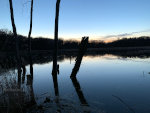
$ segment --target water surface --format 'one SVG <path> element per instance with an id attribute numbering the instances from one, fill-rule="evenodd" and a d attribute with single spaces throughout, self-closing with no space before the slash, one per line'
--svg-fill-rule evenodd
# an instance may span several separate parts
<path id="1" fill-rule="evenodd" d="M 149 75 L 150 69 L 150 58 L 140 58 L 136 57 L 132 58 L 125 58 L 117 56 L 110 55 L 106 55 L 100 56 L 86 56 L 83 58 L 81 66 L 76 79 L 71 80 L 70 76 L 75 63 L 75 58 L 65 58 L 64 60 L 58 61 L 60 68 L 60 72 L 58 76 L 57 75 L 57 80 L 53 80 L 53 78 L 51 74 L 52 70 L 52 62 L 47 63 L 43 64 L 33 64 L 33 78 L 32 87 L 27 85 L 27 79 L 25 76 L 25 81 L 20 85 L 26 89 L 30 88 L 37 105 L 42 105 L 46 97 L 57 100 L 50 104 L 49 103 L 49 108 L 58 110 L 57 107 L 59 107 L 59 111 L 63 111 L 65 108 L 69 111 L 72 110 L 72 112 L 82 112 L 105 113 L 150 113 L 150 73 Z M 0 79 L 8 79 L 9 83 L 10 78 L 14 75 L 17 79 L 17 70 L 12 69 L 5 73 L 1 73 Z M 26 75 L 30 74 L 29 73 L 29 66 L 26 66 Z M 2 88 L 5 83 L 5 80 L 2 81 Z M 58 85 L 58 87 L 54 87 L 54 83 Z M 24 91 L 29 94 L 28 90 Z M 49 111 L 48 107 L 45 112 Z M 55 108 L 53 104 L 56 104 Z"/>

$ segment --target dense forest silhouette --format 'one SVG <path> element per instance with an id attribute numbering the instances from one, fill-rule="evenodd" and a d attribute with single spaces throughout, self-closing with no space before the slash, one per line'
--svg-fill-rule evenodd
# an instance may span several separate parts
<path id="1" fill-rule="evenodd" d="M 88 45 L 88 48 L 99 48 L 116 47 L 136 47 L 149 46 L 150 44 L 150 37 L 146 36 L 140 36 L 142 37 L 128 38 L 124 38 L 116 40 L 112 42 L 106 43 L 102 41 L 90 41 Z M 15 51 L 15 38 L 13 37 L 13 33 L 7 30 L 0 30 L 0 50 L 3 51 Z M 49 38 L 39 37 L 35 37 L 37 38 L 31 38 L 32 47 L 30 48 L 33 50 L 53 50 L 54 48 L 54 40 Z M 59 39 L 58 42 L 58 48 L 61 49 L 78 49 L 79 45 L 79 42 L 74 40 L 67 40 Z M 27 51 L 28 49 L 28 38 L 26 36 L 18 35 L 19 42 L 19 46 L 20 50 Z"/>

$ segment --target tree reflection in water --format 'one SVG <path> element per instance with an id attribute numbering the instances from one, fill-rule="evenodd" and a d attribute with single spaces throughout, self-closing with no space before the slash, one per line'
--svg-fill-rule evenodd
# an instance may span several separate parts
<path id="1" fill-rule="evenodd" d="M 18 69 L 16 74 L 16 70 L 13 74 L 13 70 L 10 74 L 10 76 L 7 75 L 3 77 L 3 82 L 2 80 L 1 88 L 3 89 L 1 93 L 0 100 L 0 113 L 21 113 L 26 112 L 27 108 L 29 109 L 33 106 L 36 105 L 35 96 L 34 98 L 33 83 L 33 67 L 30 69 L 32 69 L 30 74 L 28 75 L 26 75 L 26 70 L 25 66 L 22 66 L 22 71 L 18 71 Z M 17 77 L 16 75 L 17 73 Z"/>

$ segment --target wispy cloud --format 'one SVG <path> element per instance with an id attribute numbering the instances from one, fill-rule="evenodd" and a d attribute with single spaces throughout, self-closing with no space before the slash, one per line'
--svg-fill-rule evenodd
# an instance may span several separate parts
<path id="1" fill-rule="evenodd" d="M 104 39 L 116 37 L 117 38 L 126 37 L 131 36 L 137 34 L 146 32 L 150 32 L 150 29 L 146 30 L 136 32 L 126 33 L 115 35 L 111 35 L 103 36 Z"/>

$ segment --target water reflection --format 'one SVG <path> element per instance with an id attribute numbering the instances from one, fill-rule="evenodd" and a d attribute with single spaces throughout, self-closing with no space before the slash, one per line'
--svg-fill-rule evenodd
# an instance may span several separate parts
<path id="1" fill-rule="evenodd" d="M 21 86 L 21 72 L 19 68 L 18 70 L 18 87 L 20 90 Z"/>
<path id="2" fill-rule="evenodd" d="M 23 71 L 22 76 L 22 83 L 23 85 L 25 81 L 26 69 L 25 65 L 24 64 L 22 67 L 22 73 Z"/>
<path id="3" fill-rule="evenodd" d="M 30 65 L 30 75 L 27 75 L 27 85 L 28 85 L 30 89 L 29 93 L 30 91 L 30 100 L 28 104 L 27 105 L 27 106 L 31 106 L 30 107 L 34 105 L 36 105 L 35 96 L 34 96 L 33 83 L 33 66 L 31 62 Z"/>
<path id="4" fill-rule="evenodd" d="M 134 109 L 131 107 L 119 97 L 115 95 L 112 95 L 113 97 L 117 99 L 129 109 L 129 111 L 132 111 L 130 112 L 135 113 Z"/>
<path id="5" fill-rule="evenodd" d="M 59 96 L 58 84 L 57 77 L 57 73 L 56 75 L 52 75 L 54 87 L 55 92 L 55 96 Z"/>
<path id="6" fill-rule="evenodd" d="M 149 86 L 150 86 L 149 65 L 150 59 L 143 59 L 137 58 L 125 60 L 117 56 L 107 55 L 103 56 L 95 56 L 97 57 L 85 56 L 83 59 L 83 66 L 81 63 L 81 68 L 79 72 L 78 78 L 70 78 L 71 71 L 74 66 L 74 59 L 72 60 L 73 64 L 70 64 L 70 57 L 67 57 L 63 62 L 59 62 L 61 67 L 60 70 L 60 75 L 56 74 L 57 75 L 50 75 L 51 71 L 50 67 L 52 64 L 50 61 L 48 64 L 36 65 L 32 65 L 31 69 L 29 64 L 29 66 L 22 66 L 22 70 L 21 74 L 17 72 L 17 70 L 14 71 L 13 69 L 7 72 L 4 77 L 6 79 L 2 79 L 3 75 L 1 73 L 0 80 L 0 106 L 3 106 L 3 110 L 1 107 L 0 109 L 0 113 L 6 112 L 8 108 L 8 102 L 10 106 L 11 105 L 16 105 L 17 102 L 20 105 L 24 105 L 21 107 L 26 107 L 31 109 L 35 109 L 38 111 L 39 109 L 33 107 L 36 106 L 42 105 L 44 110 L 47 109 L 56 109 L 54 112 L 58 111 L 63 113 L 63 109 L 71 109 L 75 111 L 73 108 L 77 107 L 77 113 L 78 111 L 97 113 L 92 111 L 96 109 L 102 109 L 100 110 L 106 112 L 120 113 L 124 113 L 133 112 L 133 110 L 137 113 L 149 113 L 150 98 L 149 97 L 150 93 Z M 12 111 L 21 112 L 20 108 L 17 103 L 17 106 L 12 106 L 8 111 Z M 7 89 L 15 89 L 15 92 L 9 91 Z M 48 95 L 39 95 L 45 93 L 47 90 Z M 2 85 L 4 91 L 1 90 L 1 83 Z M 85 106 L 89 110 L 84 110 Z M 46 103 L 43 103 L 46 97 Z M 50 93 L 54 90 L 54 94 Z M 111 95 L 116 95 L 115 98 Z M 50 87 L 52 89 L 49 91 Z M 42 99 L 40 100 L 40 96 Z"/>
<path id="7" fill-rule="evenodd" d="M 71 77 L 72 82 L 78 96 L 81 103 L 81 105 L 88 106 L 89 106 L 86 100 L 82 91 L 79 83 L 76 78 L 77 77 Z"/>
<path id="8" fill-rule="evenodd" d="M 33 89 L 33 67 L 31 64 L 30 69 L 30 74 L 26 75 L 26 70 L 25 66 L 22 66 L 21 71 L 19 70 L 21 69 L 17 69 L 17 73 L 15 73 L 11 72 L 10 75 L 2 76 L 3 77 L 3 81 L 1 85 L 2 85 L 1 88 L 3 89 L 0 93 L 0 113 L 13 113 L 26 112 L 27 108 L 29 109 L 36 104 L 36 102 Z M 1 79 L 2 81 L 2 78 Z"/>
<path id="9" fill-rule="evenodd" d="M 128 55 L 124 53 L 124 55 L 120 54 L 107 54 L 95 53 L 91 53 L 87 52 L 84 56 L 87 56 L 88 58 L 89 59 L 97 57 L 101 57 L 110 55 L 110 58 L 116 56 L 114 57 L 127 59 L 129 58 L 130 60 L 130 58 L 134 59 L 138 58 L 141 59 L 145 59 L 150 58 L 150 55 L 149 54 L 139 55 Z M 10 69 L 15 69 L 16 65 L 16 61 L 13 59 L 16 59 L 12 56 L 13 57 L 9 56 L 3 57 L 0 56 L 0 74 L 3 71 Z M 34 58 L 32 60 L 34 61 L 31 63 L 36 64 L 44 64 L 49 63 L 53 61 L 52 56 L 51 54 L 42 54 L 38 55 L 35 55 L 31 56 Z M 70 59 L 70 64 L 71 62 L 71 60 L 75 58 L 77 54 L 78 53 L 70 54 L 72 53 L 67 53 L 65 54 L 60 54 L 58 58 L 57 57 L 58 62 L 64 62 L 62 61 Z M 29 63 L 30 64 L 28 57 L 22 56 L 22 58 L 24 61 L 23 65 L 24 64 L 26 67 Z"/>

